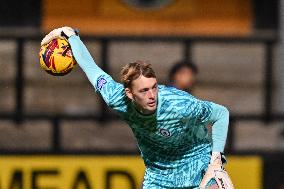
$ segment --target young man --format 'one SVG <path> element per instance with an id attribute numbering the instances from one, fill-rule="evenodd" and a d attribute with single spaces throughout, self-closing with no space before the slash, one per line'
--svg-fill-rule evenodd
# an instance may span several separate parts
<path id="1" fill-rule="evenodd" d="M 137 140 L 140 151 L 146 167 L 143 185 L 143 189 L 186 188 L 220 188 L 231 189 L 233 186 L 222 164 L 222 153 L 224 149 L 228 127 L 229 115 L 228 110 L 224 107 L 211 102 L 203 101 L 197 99 L 185 92 L 169 87 L 158 85 L 155 73 L 149 64 L 139 61 L 128 64 L 122 69 L 122 81 L 123 85 L 114 81 L 111 77 L 96 65 L 88 50 L 72 28 L 68 27 L 64 27 L 53 30 L 43 40 L 41 44 L 45 44 L 55 38 L 62 37 L 66 38 L 69 42 L 71 46 L 73 54 L 77 62 L 83 70 L 94 87 L 108 105 L 119 113 L 124 120 L 129 124 Z M 207 133 L 206 126 L 210 121 L 213 125 L 212 141 Z"/>
<path id="2" fill-rule="evenodd" d="M 194 64 L 190 62 L 186 62 L 182 61 L 177 63 L 172 66 L 169 72 L 169 76 L 170 86 L 176 87 L 176 88 L 187 92 L 191 92 L 194 85 L 196 81 L 196 76 L 198 72 L 197 66 Z"/>

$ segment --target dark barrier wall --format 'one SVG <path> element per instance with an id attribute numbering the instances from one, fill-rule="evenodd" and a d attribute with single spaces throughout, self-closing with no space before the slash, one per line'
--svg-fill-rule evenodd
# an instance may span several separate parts
<path id="1" fill-rule="evenodd" d="M 264 180 L 264 189 L 284 189 L 284 156 L 283 154 L 281 155 L 268 156 L 264 158 L 264 175 L 263 173 Z"/>
<path id="2" fill-rule="evenodd" d="M 9 27 L 13 26 L 17 27 L 22 26 L 34 27 L 38 27 L 40 26 L 41 18 L 41 1 L 39 0 L 26 0 L 22 1 L 16 0 L 1 0 L 0 3 L 0 15 L 1 13 L 0 20 L 0 26 L 5 26 Z"/>

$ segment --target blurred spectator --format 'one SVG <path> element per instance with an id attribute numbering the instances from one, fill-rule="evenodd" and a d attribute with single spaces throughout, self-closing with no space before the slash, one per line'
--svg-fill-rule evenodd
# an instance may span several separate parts
<path id="1" fill-rule="evenodd" d="M 185 61 L 175 63 L 170 70 L 169 74 L 170 86 L 175 87 L 178 89 L 191 93 L 196 81 L 196 77 L 198 73 L 198 69 L 196 65 L 191 62 Z M 211 136 L 212 134 L 212 126 L 213 125 L 209 124 L 206 126 L 208 130 L 208 135 Z"/>
<path id="2" fill-rule="evenodd" d="M 189 92 L 192 92 L 192 88 L 193 88 L 195 83 L 198 70 L 197 66 L 191 62 L 183 61 L 182 61 L 172 65 L 174 66 L 170 69 L 169 76 L 170 85 L 179 89 L 182 90 Z"/>
<path id="3" fill-rule="evenodd" d="M 180 61 L 182 62 L 178 62 L 171 67 L 169 74 L 170 86 L 174 87 L 181 90 L 191 93 L 196 81 L 196 77 L 198 73 L 198 69 L 196 65 L 191 62 L 185 61 Z M 212 126 L 213 125 L 209 124 L 206 126 L 208 130 L 208 136 L 211 136 L 212 134 Z"/>

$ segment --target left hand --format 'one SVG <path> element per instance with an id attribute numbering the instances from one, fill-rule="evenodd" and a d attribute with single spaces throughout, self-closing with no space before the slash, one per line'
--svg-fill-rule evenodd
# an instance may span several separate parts
<path id="1" fill-rule="evenodd" d="M 206 172 L 199 186 L 200 189 L 206 189 L 204 188 L 208 186 L 207 185 L 212 179 L 216 181 L 217 184 L 219 189 L 234 189 L 232 182 L 228 174 L 225 169 L 224 169 L 222 160 L 222 156 L 220 152 L 212 152 L 210 163 Z"/>

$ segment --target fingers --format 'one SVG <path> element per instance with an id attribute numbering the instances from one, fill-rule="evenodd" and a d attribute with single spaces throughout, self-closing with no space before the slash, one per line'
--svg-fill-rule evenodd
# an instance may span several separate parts
<path id="1" fill-rule="evenodd" d="M 224 171 L 220 171 L 216 172 L 216 174 L 215 179 L 220 189 L 234 189 L 232 182 L 229 176 L 226 171 L 222 170 Z"/>
<path id="2" fill-rule="evenodd" d="M 74 33 L 75 33 L 73 29 L 71 27 L 65 26 L 64 27 L 58 28 L 53 30 L 48 34 L 45 36 L 41 42 L 41 46 L 47 44 L 51 41 L 56 38 L 64 38 L 61 34 L 62 30 L 68 37 Z"/>
<path id="3" fill-rule="evenodd" d="M 50 32 L 50 33 L 45 36 L 41 42 L 41 46 L 46 44 L 53 40 L 54 39 L 58 37 L 59 37 L 60 33 L 59 31 L 60 31 L 59 27 L 58 29 L 55 29 Z"/>
<path id="4" fill-rule="evenodd" d="M 220 165 L 213 165 L 209 164 L 209 166 L 199 186 L 200 188 L 201 189 L 205 189 L 212 178 L 213 179 L 217 182 L 219 188 L 222 189 L 232 189 L 234 188 L 231 180 L 229 176 L 226 171 L 222 169 Z"/>

